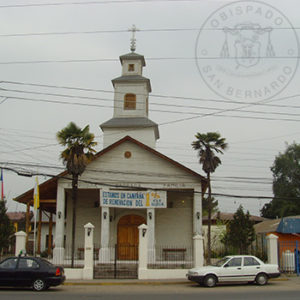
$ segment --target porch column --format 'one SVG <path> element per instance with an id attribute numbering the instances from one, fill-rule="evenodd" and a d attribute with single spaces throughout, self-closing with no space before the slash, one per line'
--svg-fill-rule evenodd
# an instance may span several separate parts
<path id="1" fill-rule="evenodd" d="M 26 205 L 26 226 L 25 224 L 26 237 L 25 246 L 26 252 L 29 252 L 28 242 L 29 236 L 30 218 L 30 202 L 28 201 Z"/>
<path id="2" fill-rule="evenodd" d="M 99 253 L 99 258 L 100 262 L 105 262 L 110 261 L 109 240 L 110 234 L 109 230 L 110 224 L 109 219 L 110 221 L 109 208 L 110 207 L 101 207 L 101 245 Z"/>
<path id="3" fill-rule="evenodd" d="M 202 235 L 202 191 L 201 186 L 198 186 L 194 188 L 194 192 L 193 211 L 193 235 Z"/>
<path id="4" fill-rule="evenodd" d="M 49 223 L 48 240 L 48 248 L 47 250 L 48 256 L 49 258 L 52 252 L 52 245 L 53 241 L 52 236 L 53 222 L 52 215 L 54 214 L 50 213 L 49 219 Z"/>
<path id="5" fill-rule="evenodd" d="M 149 261 L 153 262 L 154 260 L 155 262 L 155 209 L 153 208 L 148 208 L 147 211 L 147 217 L 148 235 L 148 251 Z"/>
<path id="6" fill-rule="evenodd" d="M 65 191 L 63 187 L 58 183 L 57 190 L 57 195 L 56 216 L 55 237 L 55 247 L 53 251 L 53 262 L 56 264 L 62 264 L 64 260 L 64 247 L 65 215 Z"/>
<path id="7" fill-rule="evenodd" d="M 194 267 L 202 267 L 204 263 L 204 249 L 203 245 L 204 243 L 204 239 L 202 235 L 197 235 L 193 237 L 193 242 L 194 260 Z"/>

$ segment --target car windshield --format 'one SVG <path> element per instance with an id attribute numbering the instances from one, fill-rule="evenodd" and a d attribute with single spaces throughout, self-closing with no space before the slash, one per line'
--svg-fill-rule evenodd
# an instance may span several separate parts
<path id="1" fill-rule="evenodd" d="M 223 258 L 215 263 L 215 264 L 212 265 L 214 266 L 221 267 L 223 265 L 231 258 L 229 257 L 225 257 Z"/>

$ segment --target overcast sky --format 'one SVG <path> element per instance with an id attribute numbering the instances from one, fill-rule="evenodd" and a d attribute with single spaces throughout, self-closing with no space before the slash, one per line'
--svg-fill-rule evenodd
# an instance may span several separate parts
<path id="1" fill-rule="evenodd" d="M 277 154 L 284 151 L 287 143 L 299 142 L 300 126 L 298 47 L 298 36 L 300 32 L 299 1 L 294 0 L 257 2 L 253 1 L 236 2 L 223 0 L 175 1 L 170 0 L 126 1 L 50 0 L 28 1 L 0 0 L 0 166 L 13 169 L 54 175 L 61 172 L 62 163 L 58 159 L 61 149 L 54 135 L 72 120 L 80 126 L 89 125 L 99 144 L 97 150 L 102 150 L 102 133 L 98 125 L 112 117 L 113 91 L 111 80 L 121 75 L 120 55 L 130 52 L 130 28 L 134 23 L 140 31 L 136 35 L 136 52 L 145 56 L 146 64 L 143 74 L 151 80 L 152 90 L 150 97 L 150 119 L 159 124 L 160 138 L 157 144 L 157 150 L 204 175 L 195 152 L 190 146 L 196 132 L 218 131 L 227 140 L 229 147 L 222 157 L 222 164 L 213 175 L 212 192 L 228 195 L 218 198 L 220 211 L 235 212 L 240 203 L 253 214 L 257 214 L 266 201 L 258 197 L 272 197 L 272 175 L 270 168 Z M 20 176 L 13 172 L 4 170 L 4 188 L 10 210 L 24 210 L 23 206 L 11 200 L 34 186 L 34 179 Z M 234 198 L 233 196 L 253 196 L 258 198 Z M 42 182 L 50 177 L 40 176 L 38 181 Z"/>

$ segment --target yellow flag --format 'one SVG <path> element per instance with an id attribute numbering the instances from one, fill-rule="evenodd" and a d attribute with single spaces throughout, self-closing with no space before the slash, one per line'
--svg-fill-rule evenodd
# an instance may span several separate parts
<path id="1" fill-rule="evenodd" d="M 39 208 L 40 204 L 39 194 L 39 190 L 38 177 L 36 177 L 36 180 L 34 190 L 34 208 L 35 210 Z"/>

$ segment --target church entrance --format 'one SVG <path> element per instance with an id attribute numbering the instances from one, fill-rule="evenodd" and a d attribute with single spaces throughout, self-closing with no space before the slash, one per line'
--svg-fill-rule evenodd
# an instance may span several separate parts
<path id="1" fill-rule="evenodd" d="M 140 216 L 136 215 L 126 215 L 121 218 L 118 223 L 117 230 L 117 255 L 119 260 L 138 260 L 138 252 L 139 236 L 138 227 L 142 224 L 147 224 L 144 218 Z"/>

